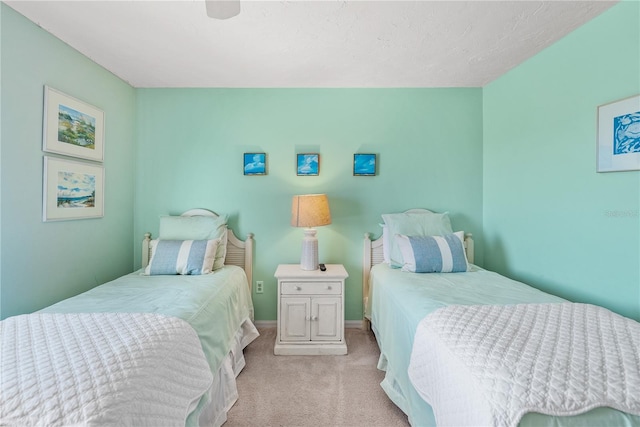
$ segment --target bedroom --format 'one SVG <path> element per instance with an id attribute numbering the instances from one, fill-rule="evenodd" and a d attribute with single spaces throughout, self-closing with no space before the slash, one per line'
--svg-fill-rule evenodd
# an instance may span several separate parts
<path id="1" fill-rule="evenodd" d="M 380 214 L 418 207 L 451 212 L 454 225 L 475 234 L 476 263 L 568 299 L 599 304 L 639 321 L 640 317 L 640 172 L 595 173 L 596 106 L 640 93 L 638 2 L 621 2 L 524 63 L 482 88 L 348 89 L 135 89 L 4 5 L 1 9 L 2 52 L 1 301 L 1 318 L 31 312 L 139 268 L 138 244 L 145 231 L 157 232 L 158 215 L 179 213 L 191 207 L 208 207 L 230 215 L 230 223 L 243 237 L 251 231 L 256 237 L 254 280 L 265 281 L 264 294 L 253 294 L 257 321 L 273 321 L 276 317 L 275 267 L 280 263 L 297 261 L 301 231 L 288 225 L 291 195 L 319 191 L 329 194 L 334 224 L 319 229 L 321 261 L 344 264 L 350 274 L 346 287 L 346 321 L 361 320 L 361 243 L 363 232 L 379 233 Z M 41 222 L 42 162 L 41 139 L 42 87 L 45 83 L 101 106 L 107 113 L 107 183 L 104 219 L 47 223 Z M 376 177 L 352 177 L 350 162 L 354 152 L 378 152 L 380 172 Z M 270 173 L 263 177 L 245 177 L 240 170 L 243 152 L 267 151 Z M 320 152 L 322 165 L 319 177 L 296 177 L 293 164 L 295 152 Z"/>

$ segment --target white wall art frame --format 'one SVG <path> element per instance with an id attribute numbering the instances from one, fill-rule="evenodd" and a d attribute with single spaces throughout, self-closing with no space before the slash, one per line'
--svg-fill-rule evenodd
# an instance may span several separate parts
<path id="1" fill-rule="evenodd" d="M 45 156 L 43 172 L 43 221 L 50 221 L 95 218 L 104 217 L 104 169 L 102 165 L 53 157 Z"/>
<path id="2" fill-rule="evenodd" d="M 45 85 L 44 90 L 43 137 L 43 150 L 49 152 L 100 162 L 104 160 L 104 112 L 93 106 L 65 94 Z"/>
<path id="3" fill-rule="evenodd" d="M 640 170 L 640 94 L 629 98 L 598 106 L 597 156 L 597 172 L 606 172 Z"/>

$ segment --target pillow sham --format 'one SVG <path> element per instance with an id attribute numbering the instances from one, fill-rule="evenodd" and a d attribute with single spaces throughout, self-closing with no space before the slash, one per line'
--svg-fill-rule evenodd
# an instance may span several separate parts
<path id="1" fill-rule="evenodd" d="M 144 272 L 145 275 L 197 275 L 208 274 L 212 272 L 215 258 L 216 251 L 220 243 L 220 239 L 212 239 L 208 240 L 151 240 L 151 249 L 152 253 L 150 261 Z"/>
<path id="2" fill-rule="evenodd" d="M 221 215 L 216 218 L 207 216 L 164 216 L 160 217 L 159 239 L 166 240 L 201 240 L 220 239 L 215 258 L 213 269 L 216 270 L 224 266 L 224 261 L 226 256 L 227 236 L 227 215 Z"/>
<path id="3" fill-rule="evenodd" d="M 421 273 L 442 273 L 465 272 L 469 269 L 463 242 L 464 234 L 462 231 L 442 236 L 418 236 L 396 235 L 394 239 L 401 251 L 404 262 L 402 267 L 402 271 Z"/>
<path id="4" fill-rule="evenodd" d="M 416 212 L 412 213 L 406 212 L 407 213 L 387 214 L 382 215 L 385 224 L 388 228 L 389 244 L 389 264 L 393 267 L 402 267 L 403 263 L 402 254 L 398 246 L 394 237 L 399 234 L 410 236 L 440 236 L 453 233 L 448 213 Z"/>
<path id="5" fill-rule="evenodd" d="M 223 267 L 225 261 L 227 249 L 228 237 L 228 230 L 225 224 L 224 226 L 220 228 L 219 232 L 217 233 L 219 241 L 218 248 L 217 248 L 214 262 L 213 266 L 213 270 L 217 270 Z"/>
<path id="6" fill-rule="evenodd" d="M 390 264 L 390 238 L 389 234 L 388 227 L 386 224 L 382 223 L 383 224 L 379 224 L 382 228 L 383 253 L 383 257 L 384 263 L 389 264 Z"/>

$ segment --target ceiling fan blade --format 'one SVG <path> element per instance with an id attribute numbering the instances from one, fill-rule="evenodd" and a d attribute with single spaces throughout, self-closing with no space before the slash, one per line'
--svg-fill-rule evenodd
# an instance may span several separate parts
<path id="1" fill-rule="evenodd" d="M 205 0 L 207 15 L 212 18 L 219 19 L 227 19 L 235 16 L 240 13 L 240 0 Z"/>

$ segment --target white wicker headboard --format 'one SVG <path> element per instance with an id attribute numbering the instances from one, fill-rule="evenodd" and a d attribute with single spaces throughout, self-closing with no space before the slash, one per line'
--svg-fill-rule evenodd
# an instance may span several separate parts
<path id="1" fill-rule="evenodd" d="M 369 292 L 369 283 L 370 271 L 373 266 L 384 262 L 383 247 L 383 242 L 382 237 L 371 241 L 371 233 L 365 233 L 364 237 L 363 258 L 363 267 L 362 274 L 363 280 L 362 284 L 363 298 L 363 309 L 366 309 Z M 474 263 L 474 243 L 471 233 L 465 233 L 464 244 L 467 259 L 469 263 Z M 405 212 L 407 213 L 418 212 L 432 212 L 425 209 L 412 209 Z M 364 328 L 368 329 L 368 320 L 364 317 Z"/>
<path id="2" fill-rule="evenodd" d="M 252 290 L 253 256 L 253 245 L 254 247 L 253 233 L 248 233 L 245 241 L 238 239 L 232 230 L 228 229 L 227 249 L 225 259 L 225 265 L 235 265 L 243 268 L 247 277 L 249 289 Z M 142 268 L 147 266 L 151 255 L 150 251 L 151 233 L 145 233 L 142 245 Z M 208 216 L 216 218 L 219 216 L 216 213 L 205 209 L 192 209 L 181 214 L 181 216 Z"/>

